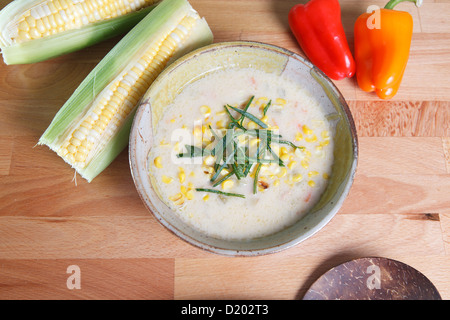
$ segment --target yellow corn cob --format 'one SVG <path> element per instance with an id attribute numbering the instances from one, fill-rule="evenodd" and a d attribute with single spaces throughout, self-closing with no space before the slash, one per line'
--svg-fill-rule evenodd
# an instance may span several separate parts
<path id="1" fill-rule="evenodd" d="M 127 0 L 111 0 L 107 1 L 97 0 L 44 0 L 35 5 L 22 13 L 9 22 L 3 32 L 5 39 L 9 39 L 12 43 L 18 43 L 43 37 L 63 31 L 77 29 L 88 24 L 102 21 L 124 15 L 141 9 L 153 4 L 157 0 L 139 0 L 135 1 Z"/>
<path id="2" fill-rule="evenodd" d="M 0 12 L 0 44 L 4 59 L 6 64 L 29 63 L 45 60 L 69 52 L 74 51 L 124 32 L 130 29 L 146 15 L 161 0 L 14 0 Z"/>
<path id="3" fill-rule="evenodd" d="M 125 147 L 128 140 L 129 128 L 137 104 L 152 82 L 169 63 L 169 62 L 187 51 L 212 42 L 212 34 L 207 24 L 192 8 L 186 0 L 165 0 L 144 19 L 106 56 L 81 85 L 58 114 L 40 140 L 40 144 L 46 144 L 90 182 Z M 118 133 L 124 130 L 121 143 L 115 141 Z M 72 114 L 74 108 L 79 113 L 68 120 L 66 114 Z M 99 94 L 89 101 L 89 95 L 98 90 Z M 99 82 L 105 77 L 103 87 Z M 112 59 L 114 68 L 119 70 L 111 70 Z M 101 155 L 106 150 L 106 155 Z"/>

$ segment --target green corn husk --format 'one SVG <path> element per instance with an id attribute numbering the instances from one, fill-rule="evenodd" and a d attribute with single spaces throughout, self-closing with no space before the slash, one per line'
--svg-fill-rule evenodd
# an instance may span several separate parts
<path id="1" fill-rule="evenodd" d="M 23 42 L 17 43 L 9 38 L 8 27 L 14 23 L 15 19 L 32 8 L 43 5 L 48 0 L 14 0 L 0 11 L 0 46 L 4 61 L 6 65 L 19 64 L 28 64 L 43 61 L 85 48 L 118 35 L 124 34 L 132 28 L 152 10 L 156 7 L 160 0 L 155 0 L 146 7 L 121 16 L 90 23 L 71 30 L 61 31 L 38 39 L 34 39 Z"/>
<path id="2" fill-rule="evenodd" d="M 128 144 L 130 129 L 137 104 L 117 128 L 113 126 L 113 135 L 105 134 L 101 135 L 101 140 L 91 150 L 86 163 L 79 163 L 72 161 L 65 155 L 67 140 L 84 119 L 88 116 L 95 107 L 96 103 L 121 76 L 150 48 L 155 48 L 155 44 L 162 43 L 169 38 L 167 34 L 173 35 L 173 30 L 179 30 L 179 24 L 186 16 L 190 19 L 195 16 L 195 22 L 183 42 L 174 50 L 173 54 L 165 64 L 164 68 L 176 59 L 190 51 L 211 43 L 213 39 L 212 33 L 206 21 L 200 17 L 187 0 L 164 0 L 146 17 L 137 25 L 105 56 L 80 85 L 56 115 L 52 122 L 40 139 L 38 144 L 47 146 L 56 152 L 84 178 L 89 182 L 105 169 Z M 148 86 L 142 94 L 148 89 Z"/>

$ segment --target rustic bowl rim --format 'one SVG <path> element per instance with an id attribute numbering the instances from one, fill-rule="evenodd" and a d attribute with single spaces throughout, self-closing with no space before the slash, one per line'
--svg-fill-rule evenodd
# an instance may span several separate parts
<path id="1" fill-rule="evenodd" d="M 323 219 L 306 232 L 286 242 L 262 248 L 248 250 L 223 248 L 209 244 L 188 235 L 167 222 L 160 214 L 146 196 L 141 186 L 139 174 L 136 170 L 136 165 L 135 142 L 138 135 L 137 130 L 144 101 L 141 101 L 136 111 L 131 127 L 129 146 L 129 162 L 132 178 L 139 196 L 147 210 L 157 219 L 157 221 L 169 231 L 184 241 L 196 247 L 208 252 L 226 256 L 258 256 L 270 254 L 282 251 L 291 248 L 308 239 L 314 235 L 330 222 L 340 209 L 350 190 L 353 183 L 356 172 L 358 159 L 358 140 L 356 128 L 350 109 L 344 97 L 333 81 L 307 59 L 296 53 L 285 48 L 276 45 L 255 41 L 240 40 L 238 41 L 227 41 L 214 43 L 192 51 L 179 58 L 162 71 L 152 84 L 147 92 L 156 87 L 165 77 L 191 59 L 196 59 L 196 56 L 224 48 L 235 47 L 249 47 L 259 50 L 264 49 L 274 51 L 287 57 L 296 59 L 307 66 L 319 76 L 338 99 L 338 103 L 346 118 L 346 123 L 351 135 L 352 153 L 352 162 L 348 177 L 338 199 L 333 207 Z"/>

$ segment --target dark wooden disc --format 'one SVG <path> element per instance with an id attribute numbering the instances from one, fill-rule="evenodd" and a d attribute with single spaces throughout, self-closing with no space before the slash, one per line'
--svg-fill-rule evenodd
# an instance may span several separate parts
<path id="1" fill-rule="evenodd" d="M 410 266 L 398 261 L 386 258 L 372 257 L 367 258 L 362 258 L 353 260 L 334 267 L 317 279 L 303 297 L 304 300 L 334 300 L 338 299 L 345 300 L 441 300 L 441 296 L 435 287 L 428 278 L 418 271 Z"/>

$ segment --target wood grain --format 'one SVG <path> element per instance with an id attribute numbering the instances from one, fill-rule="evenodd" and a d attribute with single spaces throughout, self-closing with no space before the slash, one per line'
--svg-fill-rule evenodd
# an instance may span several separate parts
<path id="1" fill-rule="evenodd" d="M 0 291 L 0 299 L 34 299 L 45 300 L 50 299 L 77 300 L 96 299 L 100 298 L 109 300 L 126 299 L 140 300 L 173 299 L 173 287 L 174 263 L 173 259 L 67 259 L 54 259 L 50 260 L 35 259 L 33 260 L 0 260 L 1 269 L 0 280 L 2 287 Z M 76 273 L 68 267 L 75 266 L 79 269 L 79 287 L 72 287 L 70 276 Z M 123 288 L 132 288 L 132 290 L 120 290 Z"/>
<path id="2" fill-rule="evenodd" d="M 402 261 L 424 273 L 435 285 L 444 299 L 450 299 L 450 76 L 450 26 L 448 22 L 450 2 L 446 0 L 426 0 L 420 9 L 403 2 L 397 8 L 409 12 L 415 21 L 409 61 L 399 93 L 391 101 L 381 101 L 373 94 L 360 91 L 354 78 L 334 82 L 349 103 L 359 137 L 359 158 L 357 174 L 349 195 L 341 209 L 331 222 L 311 238 L 286 251 L 262 257 L 248 258 L 228 258 L 209 253 L 188 244 L 165 229 L 145 208 L 135 190 L 128 164 L 128 151 L 124 150 L 116 160 L 90 184 L 79 177 L 54 152 L 35 144 L 56 113 L 90 71 L 118 41 L 118 37 L 74 53 L 36 64 L 13 66 L 0 65 L 0 299 L 300 299 L 318 277 L 334 266 L 354 258 L 380 256 Z M 190 0 L 191 4 L 206 18 L 215 36 L 215 42 L 242 40 L 262 41 L 283 47 L 304 56 L 289 29 L 287 14 L 297 0 Z M 341 0 L 342 22 L 353 51 L 353 21 L 372 4 L 384 6 L 384 0 Z M 81 289 L 69 289 L 67 268 L 72 265 L 80 266 L 81 274 Z M 0 0 L 0 8 L 10 1 Z"/>

